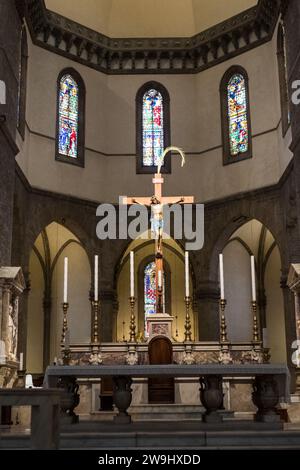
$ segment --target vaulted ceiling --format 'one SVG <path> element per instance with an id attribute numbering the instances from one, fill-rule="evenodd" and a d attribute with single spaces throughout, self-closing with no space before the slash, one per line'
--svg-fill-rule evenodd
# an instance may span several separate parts
<path id="1" fill-rule="evenodd" d="M 62 0 L 45 0 L 46 8 L 112 38 L 114 37 L 190 37 L 243 11 L 256 5 L 258 0 Z"/>

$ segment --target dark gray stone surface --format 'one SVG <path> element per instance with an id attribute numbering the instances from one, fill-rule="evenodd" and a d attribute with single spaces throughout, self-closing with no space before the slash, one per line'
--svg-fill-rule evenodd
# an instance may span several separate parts
<path id="1" fill-rule="evenodd" d="M 60 414 L 61 390 L 41 389 L 0 389 L 0 406 L 31 406 L 31 449 L 59 449 L 60 418 Z"/>
<path id="2" fill-rule="evenodd" d="M 86 366 L 50 366 L 46 369 L 44 386 L 54 385 L 52 382 L 55 377 L 72 376 L 79 378 L 88 377 L 88 378 L 112 376 L 145 377 L 167 376 L 170 377 L 198 377 L 210 375 L 219 375 L 223 377 L 251 377 L 263 375 L 274 375 L 278 383 L 280 397 L 285 401 L 289 401 L 290 392 L 289 387 L 290 374 L 288 369 L 285 365 L 267 364 L 231 364 L 227 365 L 221 364 L 183 365 L 179 364 L 157 365 L 115 365 L 102 365 L 96 366 L 92 365 Z"/>

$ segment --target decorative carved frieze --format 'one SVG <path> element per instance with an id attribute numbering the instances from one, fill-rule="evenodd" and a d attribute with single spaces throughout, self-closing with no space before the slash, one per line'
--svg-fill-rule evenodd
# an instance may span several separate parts
<path id="1" fill-rule="evenodd" d="M 258 5 L 228 19 L 192 37 L 166 38 L 110 38 L 47 9 L 43 0 L 27 0 L 26 16 L 32 39 L 35 44 L 88 66 L 107 74 L 142 74 L 147 73 L 186 74 L 199 72 L 269 41 L 272 37 L 280 11 L 282 0 L 259 0 Z"/>

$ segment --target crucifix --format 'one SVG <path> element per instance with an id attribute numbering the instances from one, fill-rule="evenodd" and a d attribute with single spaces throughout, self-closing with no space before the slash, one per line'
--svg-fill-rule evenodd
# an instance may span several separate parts
<path id="1" fill-rule="evenodd" d="M 184 152 L 176 147 L 167 147 L 159 160 L 157 172 L 152 180 L 154 187 L 154 195 L 150 197 L 123 197 L 123 204 L 131 205 L 134 204 L 138 204 L 151 207 L 151 230 L 154 235 L 155 243 L 155 272 L 156 294 L 156 313 L 163 313 L 162 297 L 163 291 L 163 278 L 164 274 L 163 263 L 163 249 L 162 245 L 163 233 L 163 205 L 174 204 L 189 204 L 194 203 L 194 196 L 180 196 L 166 197 L 162 195 L 162 188 L 164 181 L 160 171 L 164 161 L 165 155 L 170 151 L 176 151 L 182 156 L 182 167 L 185 162 Z"/>

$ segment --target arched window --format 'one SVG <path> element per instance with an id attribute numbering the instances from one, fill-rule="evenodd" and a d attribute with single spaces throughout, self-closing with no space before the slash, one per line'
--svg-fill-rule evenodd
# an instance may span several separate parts
<path id="1" fill-rule="evenodd" d="M 144 269 L 144 305 L 145 327 L 145 332 L 147 336 L 146 325 L 146 321 L 148 316 L 156 313 L 155 309 L 156 305 L 156 270 L 155 261 L 150 261 L 152 262 L 147 263 Z M 163 281 L 163 293 L 162 297 L 163 311 L 164 314 L 166 312 L 165 291 L 165 285 L 166 283 L 165 278 L 166 274 L 164 272 Z"/>
<path id="2" fill-rule="evenodd" d="M 78 73 L 72 69 L 65 69 L 59 74 L 57 86 L 58 87 L 57 100 L 57 127 L 56 150 L 56 159 L 64 162 L 71 163 L 84 167 L 84 123 L 85 101 L 85 87 L 83 81 Z"/>
<path id="3" fill-rule="evenodd" d="M 155 313 L 156 293 L 156 284 L 155 265 L 154 261 L 147 264 L 144 269 L 144 304 L 145 316 Z"/>
<path id="4" fill-rule="evenodd" d="M 28 51 L 27 37 L 26 28 L 24 24 L 21 33 L 21 42 L 20 55 L 19 72 L 18 105 L 17 123 L 17 127 L 20 135 L 24 140 L 25 134 L 26 110 L 26 101 L 27 79 L 27 73 Z"/>
<path id="5" fill-rule="evenodd" d="M 281 22 L 278 27 L 277 44 L 277 52 L 278 68 L 280 91 L 281 106 L 282 126 L 282 133 L 284 137 L 290 124 L 290 111 L 288 91 L 287 65 L 286 56 L 286 51 L 285 34 L 284 27 Z"/>
<path id="6" fill-rule="evenodd" d="M 138 317 L 137 321 L 138 331 L 146 333 L 146 316 L 155 313 L 156 288 L 155 269 L 155 263 L 154 256 L 150 255 L 143 259 L 139 265 L 138 270 Z M 171 271 L 169 263 L 164 259 L 163 293 L 162 304 L 163 302 L 163 312 L 166 312 L 172 315 L 172 305 L 171 300 L 172 296 L 171 291 Z"/>
<path id="7" fill-rule="evenodd" d="M 137 94 L 136 100 L 137 114 L 137 173 L 154 173 L 160 156 L 165 148 L 170 145 L 170 126 L 169 95 L 166 89 L 160 84 L 156 82 L 148 82 L 141 87 Z M 169 154 L 161 171 L 168 174 L 171 170 L 171 161 Z"/>
<path id="8" fill-rule="evenodd" d="M 223 163 L 225 164 L 243 160 L 252 156 L 251 129 L 249 106 L 248 76 L 246 71 L 241 67 L 237 66 L 233 66 L 225 73 L 222 79 L 220 88 L 222 117 L 223 151 Z"/>

